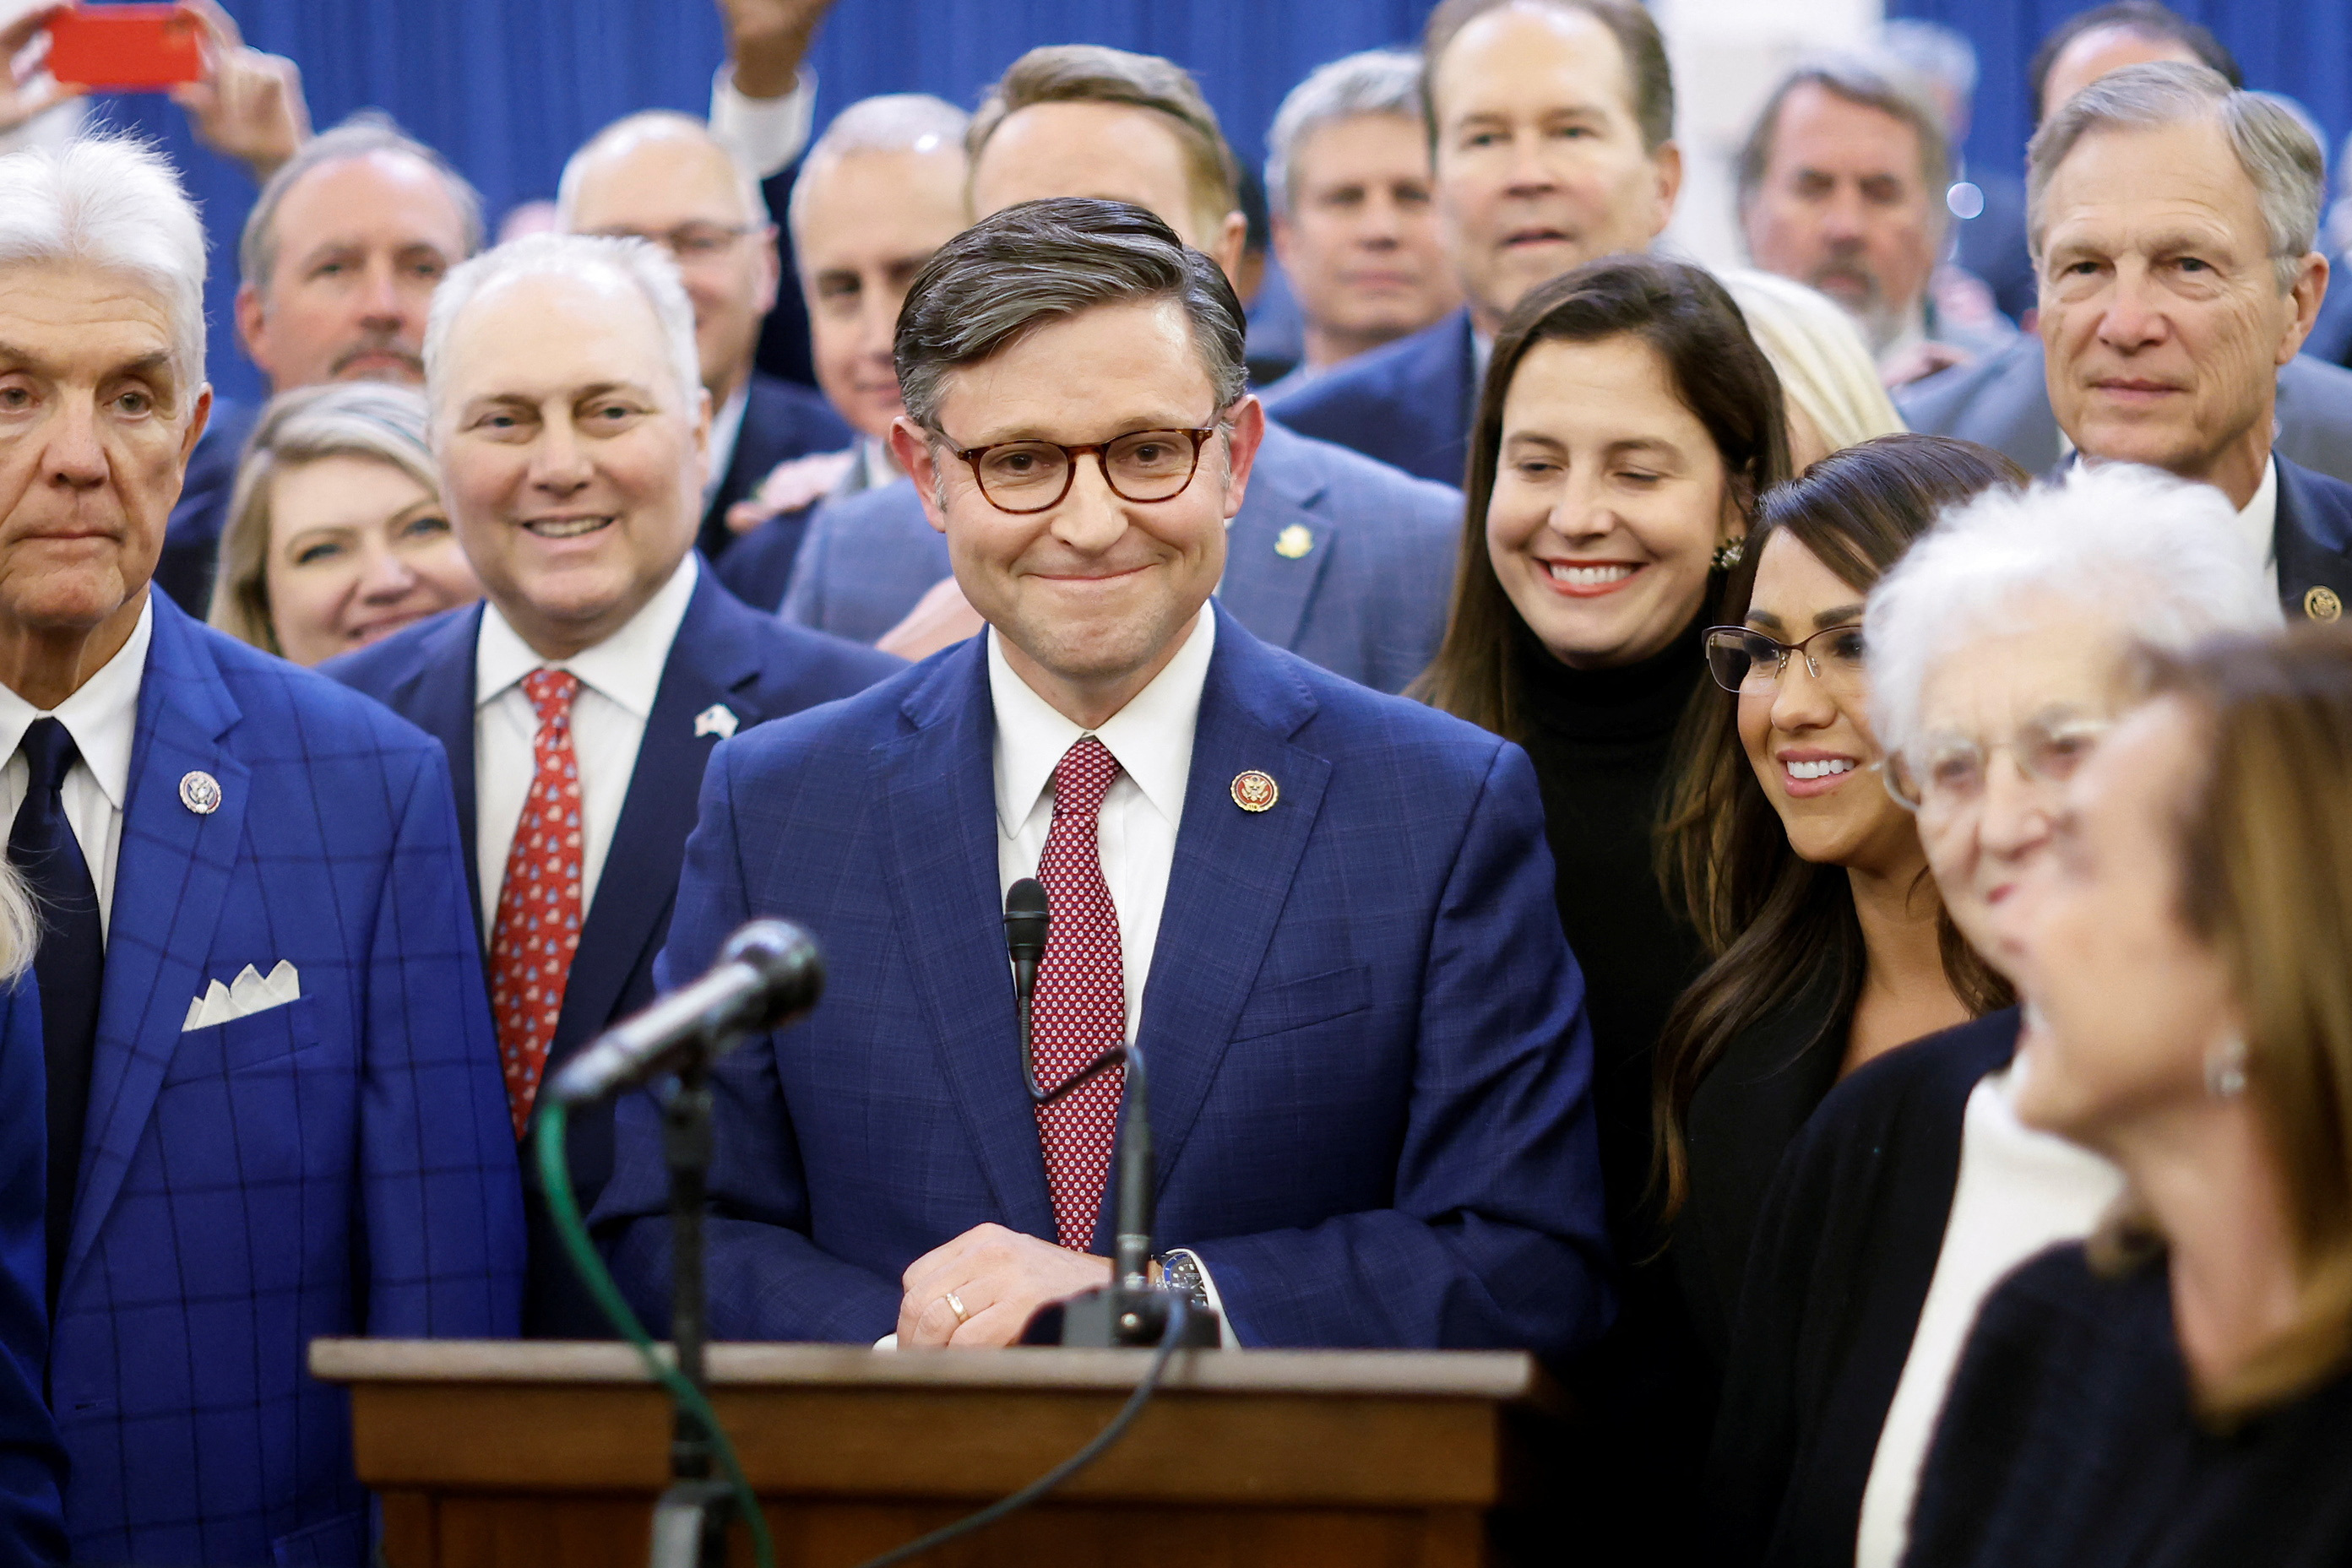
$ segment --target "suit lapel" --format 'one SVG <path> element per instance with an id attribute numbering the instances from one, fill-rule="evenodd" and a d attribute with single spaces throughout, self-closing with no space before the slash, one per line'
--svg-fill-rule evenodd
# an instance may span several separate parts
<path id="1" fill-rule="evenodd" d="M 1326 486 L 1300 458 L 1307 456 L 1302 440 L 1270 423 L 1242 509 L 1232 520 L 1227 538 L 1228 560 L 1218 599 L 1232 615 L 1263 641 L 1285 649 L 1296 645 L 1306 613 L 1335 545 L 1329 526 L 1307 508 Z"/>
<path id="2" fill-rule="evenodd" d="M 475 756 L 477 656 L 483 610 L 478 603 L 467 613 L 452 616 L 420 649 L 421 665 L 404 693 L 394 693 L 396 709 L 441 742 L 448 763 L 460 831 L 465 871 L 468 885 L 468 912 L 478 919 L 482 906 L 478 868 Z"/>
<path id="3" fill-rule="evenodd" d="M 158 592 L 153 594 L 154 626 L 138 699 L 137 734 L 115 876 L 92 1076 L 86 1149 L 64 1277 L 69 1283 L 120 1191 L 182 1031 L 189 1003 L 206 985 L 202 964 L 239 859 L 249 794 L 249 770 L 226 748 L 223 738 L 241 715 L 195 625 Z M 219 805 L 208 814 L 189 810 L 180 800 L 182 778 L 201 770 L 219 784 Z"/>
<path id="4" fill-rule="evenodd" d="M 697 716 L 721 706 L 745 728 L 766 717 L 751 697 L 761 669 L 757 649 L 727 612 L 734 607 L 707 567 L 701 572 L 665 666 L 567 986 L 550 1062 L 557 1061 L 603 1029 L 672 906 L 709 757 L 721 737 L 715 729 L 697 735 Z"/>
<path id="5" fill-rule="evenodd" d="M 1054 1220 L 1033 1113 L 1020 1075 L 1019 1047 L 999 894 L 992 752 L 993 722 L 983 638 L 973 638 L 943 658 L 931 679 L 909 695 L 903 708 L 915 730 L 874 750 L 868 781 L 887 841 L 887 889 L 917 995 L 929 1021 L 943 1069 L 998 1208 L 1011 1228 L 1051 1239 Z"/>
<path id="6" fill-rule="evenodd" d="M 1312 695 L 1297 676 L 1225 615 L 1220 616 L 1216 645 L 1202 696 L 1176 851 L 1139 1030 L 1150 1071 L 1156 1172 L 1163 1182 L 1199 1113 L 1260 969 L 1329 782 L 1330 764 L 1289 739 L 1317 709 Z M 1233 780 L 1248 769 L 1270 775 L 1280 791 L 1276 805 L 1261 813 L 1243 810 L 1231 797 Z"/>
<path id="7" fill-rule="evenodd" d="M 2352 516 L 2322 517 L 2326 502 L 2317 493 L 2313 476 L 2283 457 L 2276 457 L 2278 478 L 2273 540 L 2283 613 L 2290 624 L 2305 620 L 2331 621 L 2339 619 L 2352 598 L 2352 552 L 2335 542 L 2352 531 Z"/>

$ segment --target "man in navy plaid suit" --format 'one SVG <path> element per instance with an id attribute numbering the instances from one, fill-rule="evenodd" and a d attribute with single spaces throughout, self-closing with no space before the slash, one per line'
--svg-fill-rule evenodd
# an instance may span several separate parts
<path id="1" fill-rule="evenodd" d="M 306 1344 L 318 1334 L 499 1336 L 516 1331 L 522 1254 L 520 1190 L 470 917 L 447 768 L 437 744 L 365 698 L 198 625 L 150 587 L 169 511 L 205 420 L 202 229 L 166 163 L 134 141 L 99 139 L 0 159 L 0 751 L 11 860 L 41 898 L 45 925 L 35 961 L 45 1067 L 49 1395 L 70 1464 L 64 1511 L 76 1561 L 150 1564 L 365 1562 L 369 1503 L 353 1475 L 345 1399 L 305 1375 Z"/>
<path id="2" fill-rule="evenodd" d="M 1242 309 L 1217 267 L 1139 205 L 1066 198 L 1011 205 L 949 242 L 925 267 L 898 319 L 896 357 L 907 403 L 892 442 L 988 631 L 854 698 L 762 725 L 714 752 L 657 978 L 671 986 L 699 973 L 744 919 L 775 914 L 807 925 L 825 948 L 828 992 L 806 1025 L 749 1044 L 720 1062 L 709 1244 L 710 1326 L 719 1336 L 991 1346 L 1013 1340 L 1035 1307 L 1108 1281 L 1116 1074 L 1041 1116 L 1025 1094 L 1001 914 L 1007 884 L 1035 872 L 1055 910 L 1036 986 L 1040 1077 L 1056 1083 L 1092 1051 L 1133 1037 L 1150 1063 L 1163 1272 L 1222 1308 L 1234 1339 L 1246 1345 L 1579 1348 L 1605 1323 L 1608 1294 L 1582 982 L 1559 928 L 1533 769 L 1518 747 L 1420 705 L 1372 692 L 1259 641 L 1211 599 L 1265 423 L 1244 382 Z M 597 1210 L 625 1288 L 656 1313 L 666 1295 L 665 1180 L 657 1113 L 640 1096 L 620 1106 L 617 1167 Z"/>

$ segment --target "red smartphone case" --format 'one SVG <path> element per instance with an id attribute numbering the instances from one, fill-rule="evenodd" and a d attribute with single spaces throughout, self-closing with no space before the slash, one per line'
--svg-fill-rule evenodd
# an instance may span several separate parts
<path id="1" fill-rule="evenodd" d="M 51 47 L 46 66 L 58 82 L 111 90 L 153 90 L 198 79 L 201 74 L 200 26 L 196 14 L 175 4 L 119 4 L 79 6 L 50 23 Z"/>

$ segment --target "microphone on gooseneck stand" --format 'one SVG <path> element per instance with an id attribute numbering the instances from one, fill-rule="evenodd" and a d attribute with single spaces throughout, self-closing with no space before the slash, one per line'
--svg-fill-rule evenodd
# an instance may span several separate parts
<path id="1" fill-rule="evenodd" d="M 1170 1319 L 1170 1301 L 1179 1292 L 1148 1281 L 1153 1205 L 1148 1082 L 1142 1052 L 1132 1043 L 1108 1048 L 1049 1092 L 1034 1075 L 1033 1006 L 1037 970 L 1046 946 L 1050 919 L 1046 892 L 1035 878 L 1024 878 L 1007 891 L 1004 919 L 1008 955 L 1013 966 L 1024 1083 L 1034 1105 L 1051 1104 L 1115 1066 L 1125 1065 L 1124 1107 L 1118 1143 L 1118 1234 L 1112 1284 L 1040 1309 L 1024 1330 L 1022 1343 L 1098 1347 L 1158 1345 Z M 1214 1312 L 1194 1302 L 1182 1319 L 1181 1344 L 1212 1349 L 1222 1343 L 1222 1321 Z"/>

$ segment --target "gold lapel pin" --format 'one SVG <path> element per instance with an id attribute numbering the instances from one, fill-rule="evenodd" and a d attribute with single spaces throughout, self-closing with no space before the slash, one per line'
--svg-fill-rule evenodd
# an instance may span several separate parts
<path id="1" fill-rule="evenodd" d="M 1237 775 L 1231 785 L 1232 798 L 1242 810 L 1254 813 L 1265 811 L 1274 806 L 1278 799 L 1278 786 L 1268 774 L 1254 769 Z"/>
<path id="2" fill-rule="evenodd" d="M 1276 553 L 1286 559 L 1297 559 L 1306 557 L 1314 547 L 1314 534 L 1306 525 L 1295 523 L 1286 527 L 1278 534 L 1275 546 Z"/>
<path id="3" fill-rule="evenodd" d="M 2342 599 L 2335 591 L 2326 586 L 2315 586 L 2306 592 L 2304 599 L 2304 608 L 2307 618 L 2315 622 L 2336 622 L 2342 616 L 2344 608 Z"/>
<path id="4" fill-rule="evenodd" d="M 187 772 L 179 782 L 179 795 L 186 809 L 199 815 L 213 814 L 222 803 L 222 791 L 216 779 L 207 772 L 199 770 Z"/>

